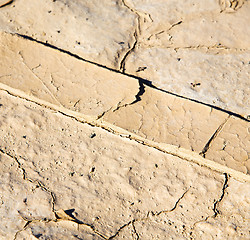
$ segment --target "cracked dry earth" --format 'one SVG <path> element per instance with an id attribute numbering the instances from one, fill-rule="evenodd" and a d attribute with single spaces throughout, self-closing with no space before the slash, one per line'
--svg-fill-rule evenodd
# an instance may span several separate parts
<path id="1" fill-rule="evenodd" d="M 68 0 L 0 0 L 0 194 L 0 239 L 177 239 L 249 239 L 250 187 L 250 106 L 249 102 L 250 48 L 249 40 L 250 32 L 250 0 L 204 0 L 200 1 L 154 0 L 110 0 L 106 1 Z"/>

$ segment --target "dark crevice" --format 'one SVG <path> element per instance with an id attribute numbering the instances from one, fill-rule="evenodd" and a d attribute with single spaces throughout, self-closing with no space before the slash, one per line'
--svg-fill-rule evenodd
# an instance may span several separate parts
<path id="1" fill-rule="evenodd" d="M 206 103 L 193 99 L 173 93 L 163 89 L 161 89 L 157 87 L 152 84 L 152 81 L 130 74 L 117 70 L 89 60 L 87 60 L 81 57 L 76 54 L 72 53 L 71 52 L 57 47 L 47 42 L 46 43 L 35 39 L 29 36 L 17 33 L 13 35 L 18 35 L 18 36 L 43 45 L 59 51 L 69 55 L 77 59 L 97 66 L 108 70 L 117 73 L 136 79 L 139 81 L 140 86 L 143 85 L 150 87 L 157 90 L 177 97 L 191 101 L 204 105 L 223 112 L 249 122 L 250 122 L 250 119 L 248 119 L 241 115 L 228 110 L 223 109 L 219 107 Z"/>
<path id="2" fill-rule="evenodd" d="M 132 223 L 133 230 L 136 238 L 136 240 L 139 240 L 140 239 L 139 235 L 137 231 L 134 223 L 136 222 L 134 220 Z"/>
<path id="3" fill-rule="evenodd" d="M 141 101 L 141 96 L 145 93 L 145 89 L 144 82 L 140 80 L 139 81 L 139 91 L 135 97 L 136 98 L 133 102 L 128 105 L 130 105 L 134 104 L 140 101 Z"/>
<path id="4" fill-rule="evenodd" d="M 0 6 L 0 8 L 2 8 L 13 3 L 14 0 L 12 0 Z"/>
<path id="5" fill-rule="evenodd" d="M 108 238 L 109 240 L 113 239 L 119 235 L 120 231 L 131 224 L 133 224 L 131 223 L 136 221 L 134 220 L 132 220 L 130 221 L 119 228 L 115 234 Z"/>
<path id="6" fill-rule="evenodd" d="M 224 126 L 227 122 L 230 117 L 230 114 L 216 130 L 205 146 L 201 152 L 199 154 L 205 158 L 206 156 L 207 151 L 209 150 L 211 144 L 221 131 Z"/>
<path id="7" fill-rule="evenodd" d="M 224 173 L 225 179 L 222 190 L 222 194 L 219 199 L 215 201 L 213 208 L 214 213 L 213 217 L 215 218 L 219 213 L 220 215 L 220 211 L 217 209 L 217 205 L 221 202 L 225 195 L 225 191 L 228 186 L 229 175 L 226 173 Z"/>
<path id="8" fill-rule="evenodd" d="M 193 99 L 173 93 L 163 89 L 161 89 L 153 85 L 152 82 L 147 80 L 144 84 L 159 91 L 172 95 L 177 97 L 191 101 L 197 103 L 207 106 L 211 108 L 228 114 L 235 117 L 239 118 L 248 122 L 250 122 L 250 119 L 248 119 L 245 117 L 239 114 L 222 108 L 211 104 L 202 102 L 198 100 Z M 147 83 L 150 82 L 150 84 Z"/>
<path id="9" fill-rule="evenodd" d="M 119 105 L 112 111 L 115 112 L 124 107 L 126 107 L 134 104 L 140 101 L 141 101 L 141 97 L 145 92 L 145 87 L 142 81 L 140 79 L 139 82 L 139 91 L 135 96 L 135 100 L 132 102 L 127 104 L 121 105 L 117 104 Z M 107 112 L 107 111 L 103 113 L 99 116 L 98 117 L 97 119 L 99 119 L 103 117 Z"/>
<path id="10" fill-rule="evenodd" d="M 130 53 L 133 52 L 136 46 L 137 42 L 137 34 L 135 31 L 134 35 L 135 41 L 132 47 L 132 48 L 129 49 L 126 53 L 121 61 L 120 66 L 120 70 L 123 72 L 121 73 L 125 73 L 125 69 L 126 71 L 125 66 L 126 60 Z"/>

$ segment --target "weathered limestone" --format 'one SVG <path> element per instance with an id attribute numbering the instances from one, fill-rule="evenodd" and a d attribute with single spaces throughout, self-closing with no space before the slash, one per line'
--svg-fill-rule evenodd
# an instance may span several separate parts
<path id="1" fill-rule="evenodd" d="M 134 219 L 144 219 L 151 212 L 171 211 L 175 205 L 179 205 L 186 197 L 189 204 L 188 208 L 191 213 L 185 221 L 191 226 L 195 222 L 200 220 L 205 216 L 213 215 L 213 205 L 214 199 L 220 199 L 221 193 L 223 187 L 224 177 L 207 169 L 160 152 L 151 148 L 146 148 L 140 144 L 111 134 L 99 128 L 93 128 L 86 124 L 81 124 L 73 119 L 39 106 L 35 104 L 9 95 L 1 91 L 1 109 L 2 117 L 0 135 L 2 140 L 0 148 L 6 153 L 18 159 L 20 167 L 24 168 L 28 178 L 43 184 L 55 197 L 54 211 L 74 209 L 73 216 L 84 223 L 93 225 L 97 231 L 106 236 L 111 236 L 117 233 L 119 228 Z M 180 224 L 183 217 L 181 213 L 177 218 Z M 42 217 L 49 219 L 49 215 L 45 213 Z M 32 228 L 33 224 L 26 228 Z M 44 234 L 42 228 L 40 234 Z M 25 208 L 22 213 L 26 214 Z M 185 206 L 182 211 L 186 211 Z"/>
<path id="2" fill-rule="evenodd" d="M 204 1 L 152 0 L 115 0 L 103 1 L 53 0 L 19 1 L 0 0 L 0 216 L 0 239 L 143 239 L 249 239 L 250 167 L 249 151 L 250 147 L 249 103 L 250 47 L 249 40 L 250 2 L 246 0 L 212 0 Z"/>
<path id="3" fill-rule="evenodd" d="M 88 60 L 113 68 L 137 75 L 150 80 L 158 87 L 181 95 L 236 112 L 246 117 L 250 114 L 249 91 L 249 41 L 250 29 L 248 25 L 250 19 L 249 15 L 250 3 L 244 0 L 236 1 L 225 0 L 193 1 L 162 0 L 158 1 L 132 0 L 110 1 L 106 2 L 72 1 L 63 0 L 57 1 L 16 1 L 0 9 L 0 28 L 7 31 L 26 35 L 77 54 Z"/>
<path id="4" fill-rule="evenodd" d="M 128 56 L 124 65 L 123 70 L 129 73 L 134 74 L 152 81 L 154 85 L 162 89 L 203 102 L 217 106 L 240 114 L 246 117 L 250 114 L 249 89 L 249 76 L 250 70 L 249 66 L 250 46 L 249 42 L 250 28 L 248 27 L 250 19 L 249 11 L 250 9 L 250 2 L 236 1 L 230 5 L 224 1 L 220 1 L 221 7 L 219 6 L 218 1 L 185 1 L 157 1 L 157 3 L 150 1 L 128 1 L 131 7 L 136 11 L 150 14 L 152 21 L 145 23 L 147 27 L 138 37 L 137 44 L 134 49 Z M 228 13 L 229 6 L 234 13 Z"/>
<path id="5" fill-rule="evenodd" d="M 16 1 L 0 10 L 0 28 L 9 32 L 18 33 L 30 36 L 38 40 L 52 44 L 56 46 L 77 54 L 91 61 L 97 62 L 105 66 L 115 67 L 134 41 L 133 33 L 136 22 L 136 16 L 119 1 L 115 0 L 105 1 L 94 0 L 90 1 L 64 0 L 59 0 L 55 1 L 49 0 L 27 0 L 25 1 Z"/>
<path id="6" fill-rule="evenodd" d="M 81 114 L 91 122 L 99 119 L 110 124 L 111 129 L 118 127 L 145 139 L 158 143 L 168 144 L 194 151 L 198 154 L 202 151 L 212 136 L 224 123 L 228 119 L 228 114 L 205 105 L 194 102 L 144 85 L 139 87 L 139 82 L 135 79 L 113 71 L 100 67 L 38 43 L 18 36 L 6 33 L 2 33 L 0 46 L 2 59 L 0 63 L 0 69 L 1 73 L 0 82 L 13 88 L 24 92 L 30 96 L 29 99 L 35 97 L 44 101 L 42 104 L 52 103 L 58 111 L 62 106 L 64 111 L 67 109 Z M 233 169 L 246 173 L 245 168 L 245 163 L 241 164 L 241 157 L 235 156 L 235 161 L 239 162 L 238 167 Z M 217 157 L 206 158 L 218 162 Z M 220 161 L 219 163 L 230 167 L 232 166 Z M 202 163 L 199 159 L 198 164 Z M 212 168 L 218 170 L 215 166 Z"/>
<path id="7" fill-rule="evenodd" d="M 104 120 L 152 141 L 162 143 L 166 143 L 192 150 L 200 153 L 218 127 L 223 123 L 228 116 L 228 114 L 216 110 L 204 105 L 200 104 L 162 92 L 149 87 L 145 87 L 145 93 L 141 96 L 141 100 L 135 103 L 119 109 L 116 111 L 111 111 L 104 115 Z"/>
<path id="8" fill-rule="evenodd" d="M 242 184 L 230 178 L 228 182 L 228 187 L 225 191 L 225 196 L 222 201 L 218 203 L 217 208 L 219 213 L 216 218 L 210 217 L 205 221 L 197 222 L 194 226 L 194 230 L 198 233 L 197 238 L 200 239 L 210 239 L 214 238 L 221 239 L 249 239 L 249 205 L 250 197 L 249 190 L 250 184 Z"/>
<path id="9" fill-rule="evenodd" d="M 190 98 L 226 109 L 230 111 L 238 113 L 246 117 L 250 112 L 250 106 L 249 97 L 250 92 L 249 79 L 250 70 L 249 59 L 250 55 L 249 52 L 244 52 L 214 55 L 208 52 L 207 48 L 201 48 L 200 50 L 190 49 L 180 49 L 176 51 L 172 49 L 156 48 L 140 49 L 134 52 L 128 60 L 126 67 L 127 71 L 135 74 L 143 78 L 150 79 L 154 85 L 167 91 L 177 93 Z M 145 68 L 143 72 L 139 70 Z"/>
<path id="10" fill-rule="evenodd" d="M 39 237 L 42 237 L 46 239 L 56 240 L 61 239 L 68 239 L 73 238 L 74 239 L 98 240 L 103 239 L 89 230 L 87 227 L 82 227 L 82 226 L 72 222 L 68 221 L 47 222 L 43 222 L 39 221 L 41 222 L 33 222 L 25 229 L 19 232 L 16 236 L 16 240 L 27 239 L 35 240 Z"/>
<path id="11" fill-rule="evenodd" d="M 96 118 L 100 115 L 109 110 L 114 109 L 121 105 L 127 104 L 134 101 L 135 97 L 139 90 L 139 84 L 137 80 L 125 76 L 80 60 L 61 52 L 29 40 L 27 40 L 15 35 L 4 33 L 0 33 L 0 52 L 1 56 L 0 67 L 0 82 L 25 92 L 32 96 L 40 98 L 56 105 L 63 106 L 71 110 L 82 112 Z"/>
<path id="12" fill-rule="evenodd" d="M 232 116 L 227 122 L 221 131 L 212 143 L 208 150 L 206 154 L 206 158 L 210 159 L 216 162 L 220 163 L 236 170 L 241 171 L 247 174 L 250 174 L 250 123 L 246 121 L 238 119 Z"/>
<path id="13" fill-rule="evenodd" d="M 41 189 L 36 187 L 36 183 L 30 183 L 27 178 L 26 182 L 23 178 L 23 172 L 18 166 L 17 162 L 9 157 L 4 155 L 0 151 L 0 162 L 1 166 L 0 177 L 0 188 L 1 192 L 0 201 L 0 212 L 1 216 L 0 233 L 0 238 L 9 239 L 14 239 L 16 232 L 20 230 L 24 226 L 26 222 L 24 218 L 31 219 L 42 219 L 44 215 L 49 218 L 53 218 L 53 214 L 51 212 L 51 199 L 50 195 Z M 1 130 L 3 130 L 3 126 L 1 121 Z"/>
<path id="14" fill-rule="evenodd" d="M 188 194 L 182 199 L 180 203 L 174 211 L 152 216 L 142 221 L 135 222 L 133 227 L 127 228 L 121 232 L 121 239 L 134 239 L 132 236 L 144 239 L 248 239 L 249 210 L 248 212 L 250 198 L 248 190 L 250 186 L 249 184 L 242 184 L 230 178 L 224 191 L 224 199 L 216 204 L 216 211 L 219 215 L 202 216 L 200 220 L 190 225 L 184 218 L 188 215 L 192 219 L 193 212 L 190 203 L 194 200 L 187 198 L 193 195 Z M 129 234 L 131 233 L 131 238 L 128 238 Z"/>

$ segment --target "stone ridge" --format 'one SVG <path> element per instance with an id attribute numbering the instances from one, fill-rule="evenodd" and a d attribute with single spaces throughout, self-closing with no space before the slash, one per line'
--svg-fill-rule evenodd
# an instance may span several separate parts
<path id="1" fill-rule="evenodd" d="M 137 142 L 112 134 L 104 129 L 84 124 L 64 115 L 27 100 L 13 96 L 2 90 L 0 96 L 1 102 L 2 122 L 0 133 L 2 141 L 0 147 L 1 179 L 3 179 L 1 216 L 4 216 L 0 229 L 0 234 L 7 233 L 7 237 L 13 239 L 19 239 L 42 236 L 51 239 L 66 239 L 73 235 L 79 238 L 96 239 L 119 239 L 123 236 L 127 239 L 132 239 L 136 235 L 147 238 L 154 238 L 154 236 L 192 238 L 200 238 L 204 236 L 215 236 L 219 231 L 222 236 L 246 237 L 248 227 L 247 222 L 241 220 L 248 218 L 247 204 L 245 200 L 249 183 L 240 183 L 232 178 L 227 174 L 220 174 L 149 147 L 143 145 Z M 231 224 L 237 224 L 237 231 L 233 229 Z M 169 232 L 161 232 L 166 226 Z M 206 225 L 213 225 L 209 229 Z M 235 216 L 232 222 L 231 215 Z M 227 206 L 238 206 L 233 208 Z"/>
<path id="2" fill-rule="evenodd" d="M 115 239 L 249 239 L 250 133 L 249 40 L 250 0 L 234 0 L 183 1 L 175 0 L 111 0 L 107 1 L 69 0 L 36 0 L 18 1 L 0 0 L 0 193 L 0 239 L 103 239 L 108 240 Z"/>
<path id="3" fill-rule="evenodd" d="M 23 91 L 30 96 L 25 95 L 27 99 L 34 97 L 56 106 L 63 112 L 68 108 L 71 112 L 70 116 L 79 116 L 73 112 L 83 114 L 84 120 L 98 126 L 102 120 L 101 126 L 115 131 L 118 126 L 118 133 L 123 134 L 124 129 L 132 137 L 139 141 L 190 161 L 190 160 L 218 171 L 230 173 L 236 178 L 245 179 L 238 171 L 248 174 L 249 170 L 249 155 L 233 154 L 233 160 L 222 161 L 221 149 L 216 149 L 211 156 L 209 149 L 210 145 L 218 134 L 223 134 L 223 127 L 227 128 L 229 114 L 198 103 L 194 102 L 144 86 L 139 87 L 139 81 L 132 78 L 75 58 L 69 55 L 30 40 L 12 34 L 2 33 L 1 44 L 2 60 L 0 64 L 0 68 L 3 75 L 0 78 L 3 88 L 6 89 L 6 84 L 13 88 Z M 234 144 L 240 144 L 242 151 L 248 152 L 249 146 L 249 140 L 244 144 L 240 143 L 245 139 L 240 138 Z M 235 118 L 239 122 L 244 122 L 242 130 L 238 135 L 244 134 L 249 125 L 248 121 Z M 206 160 L 199 156 L 200 153 L 204 158 L 206 151 L 211 157 Z M 224 165 L 229 168 L 225 172 Z M 15 67 L 10 63 L 15 61 Z M 101 120 L 95 124 L 94 120 Z M 230 141 L 226 137 L 223 141 Z M 15 84 L 18 78 L 19 85 Z M 16 95 L 15 90 L 10 90 Z M 212 161 L 222 164 L 221 166 Z M 40 54 L 41 58 L 37 58 Z"/>
<path id="4" fill-rule="evenodd" d="M 12 88 L 0 83 L 0 90 L 3 90 L 12 95 L 38 104 L 39 105 L 52 109 L 60 113 L 65 116 L 72 118 L 80 122 L 89 124 L 91 126 L 99 127 L 105 130 L 121 137 L 127 138 L 135 141 L 143 145 L 151 147 L 161 151 L 178 157 L 187 161 L 193 162 L 199 165 L 207 167 L 217 172 L 223 173 L 227 173 L 234 178 L 240 181 L 250 182 L 250 176 L 223 165 L 219 164 L 208 159 L 203 158 L 200 154 L 177 146 L 164 143 L 158 143 L 139 136 L 114 125 L 104 121 L 101 119 L 94 120 L 93 117 L 72 111 L 57 105 L 54 105 L 47 102 L 39 99 L 35 97 L 29 96 L 21 91 Z"/>

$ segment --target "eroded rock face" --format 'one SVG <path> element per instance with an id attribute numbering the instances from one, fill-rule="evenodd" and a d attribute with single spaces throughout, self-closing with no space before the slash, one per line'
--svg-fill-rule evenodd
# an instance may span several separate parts
<path id="1" fill-rule="evenodd" d="M 15 239 L 177 239 L 248 239 L 249 233 L 249 148 L 249 57 L 249 1 L 220 0 L 194 1 L 161 0 L 157 1 L 138 0 L 82 1 L 55 0 L 35 1 L 0 1 L 0 193 L 0 213 L 2 217 L 0 228 L 0 238 Z"/>
<path id="2" fill-rule="evenodd" d="M 235 117 L 231 117 L 227 122 L 220 133 L 211 145 L 207 153 L 206 157 L 215 161 L 231 167 L 238 170 L 248 174 L 250 173 L 250 151 L 249 153 L 250 145 L 250 134 L 249 136 L 250 124 L 243 120 L 236 119 Z"/>
<path id="3" fill-rule="evenodd" d="M 77 54 L 91 61 L 97 62 L 100 64 L 114 68 L 119 63 L 120 59 L 130 46 L 133 41 L 133 31 L 136 20 L 136 18 L 119 0 L 103 1 L 94 0 L 96 1 L 59 0 L 55 1 L 49 0 L 39 0 L 37 1 L 30 0 L 26 1 L 14 1 L 13 4 L 1 9 L 0 14 L 0 28 L 7 31 L 27 35 L 39 40 L 43 41 Z"/>
<path id="4" fill-rule="evenodd" d="M 128 57 L 123 70 L 149 80 L 157 87 L 183 96 L 223 108 L 240 114 L 246 117 L 250 113 L 249 92 L 249 42 L 250 28 L 247 27 L 250 20 L 249 13 L 250 5 L 247 1 L 243 6 L 243 1 L 232 1 L 231 8 L 234 12 L 230 14 L 223 6 L 219 6 L 218 1 L 188 1 L 184 3 L 181 1 L 158 1 L 154 3 L 146 1 L 130 1 L 131 7 L 136 11 L 150 14 L 152 20 L 145 23 L 146 27 L 138 37 L 136 46 Z M 236 7 L 235 2 L 239 2 Z"/>
<path id="5" fill-rule="evenodd" d="M 1 110 L 2 114 L 1 131 L 1 160 L 3 171 L 2 175 L 12 174 L 16 171 L 20 172 L 16 177 L 6 178 L 2 190 L 12 197 L 13 192 L 6 192 L 11 186 L 14 191 L 16 204 L 2 199 L 4 206 L 1 210 L 5 216 L 5 225 L 14 224 L 10 233 L 16 231 L 16 239 L 32 236 L 41 236 L 53 239 L 59 238 L 67 238 L 73 235 L 93 239 L 107 239 L 113 236 L 119 239 L 123 236 L 128 239 L 135 235 L 146 238 L 159 236 L 170 237 L 190 238 L 200 237 L 200 231 L 205 231 L 208 236 L 216 237 L 219 231 L 224 236 L 246 236 L 247 225 L 241 223 L 240 217 L 232 218 L 232 212 L 244 213 L 249 196 L 245 190 L 249 184 L 242 184 L 225 176 L 212 172 L 207 169 L 160 152 L 152 148 L 146 148 L 141 144 L 116 136 L 101 129 L 92 127 L 28 101 L 17 98 L 1 91 Z M 19 222 L 13 221 L 18 217 L 24 222 L 31 221 L 23 230 Z M 215 221 L 221 224 L 213 224 L 212 229 L 203 226 Z M 235 194 L 238 190 L 243 191 L 243 195 Z M 238 229 L 230 231 L 231 227 L 236 225 Z M 38 202 L 35 194 L 40 192 Z M 80 225 L 76 232 L 76 224 Z M 22 185 L 22 191 L 17 191 Z M 34 189 L 30 194 L 28 189 Z M 225 233 L 225 227 L 230 230 Z M 2 229 L 3 235 L 7 229 Z M 219 214 L 219 218 L 214 218 Z"/>
<path id="6" fill-rule="evenodd" d="M 25 92 L 31 95 L 56 105 L 65 107 L 71 110 L 84 113 L 93 117 L 97 118 L 107 111 L 114 109 L 121 105 L 128 104 L 136 100 L 136 96 L 139 91 L 139 84 L 137 80 L 125 76 L 76 58 L 72 57 L 67 54 L 26 39 L 6 33 L 0 33 L 0 51 L 1 55 L 0 70 L 1 71 L 0 82 Z"/>
<path id="7" fill-rule="evenodd" d="M 249 52 L 244 52 L 230 53 L 230 51 L 226 50 L 227 53 L 217 55 L 208 52 L 207 48 L 202 48 L 197 50 L 193 49 L 180 49 L 176 51 L 172 49 L 154 48 L 140 49 L 136 50 L 127 61 L 127 70 L 143 78 L 151 79 L 154 85 L 167 91 L 177 93 L 183 96 L 223 108 L 240 114 L 246 117 L 250 111 L 250 105 L 248 95 L 250 94 L 249 77 L 250 70 L 249 59 Z M 145 69 L 142 71 L 139 69 Z"/>
<path id="8" fill-rule="evenodd" d="M 130 131 L 150 140 L 161 143 L 166 143 L 185 148 L 197 152 L 201 152 L 212 135 L 228 116 L 228 114 L 197 103 L 155 90 L 149 87 L 145 87 L 145 92 L 141 97 L 141 101 L 138 102 L 117 110 L 108 112 L 104 117 L 106 121 Z"/>
<path id="9" fill-rule="evenodd" d="M 0 28 L 3 30 L 26 35 L 38 40 L 49 43 L 78 55 L 93 62 L 139 76 L 152 81 L 154 85 L 162 89 L 231 111 L 246 117 L 250 114 L 249 94 L 249 40 L 250 30 L 248 26 L 249 20 L 249 1 L 219 1 L 215 0 L 203 1 L 184 1 L 170 0 L 151 1 L 139 0 L 134 1 L 126 0 L 112 0 L 103 2 L 95 1 L 69 1 L 65 0 L 55 1 L 16 1 L 2 8 L 0 12 Z"/>
<path id="10" fill-rule="evenodd" d="M 32 208 L 23 204 L 19 206 L 6 201 L 5 206 L 7 210 L 10 203 L 15 213 L 21 211 L 23 218 L 32 222 L 16 236 L 21 236 L 25 234 L 56 238 L 60 236 L 70 237 L 73 233 L 71 220 L 78 219 L 76 223 L 82 225 L 77 234 L 83 236 L 96 235 L 96 240 L 100 234 L 107 237 L 114 236 L 120 232 L 120 227 L 127 223 L 130 227 L 132 219 L 136 219 L 135 226 L 144 237 L 147 233 L 138 225 L 145 224 L 149 221 L 158 221 L 162 224 L 172 229 L 168 236 L 173 233 L 177 236 L 189 236 L 191 231 L 196 235 L 193 225 L 197 222 L 214 215 L 213 205 L 215 199 L 220 199 L 225 183 L 224 177 L 206 169 L 158 151 L 108 133 L 104 130 L 81 123 L 30 102 L 25 101 L 1 92 L 1 109 L 2 113 L 1 132 L 1 161 L 6 163 L 6 172 L 12 163 L 16 169 L 18 161 L 19 169 L 25 169 L 25 180 L 21 175 L 4 184 L 8 187 L 12 184 L 14 188 L 19 187 L 21 181 L 29 183 L 30 187 L 37 186 L 37 191 L 42 191 L 47 198 L 47 208 L 54 202 L 50 212 L 43 211 L 37 215 L 35 206 L 41 203 L 34 201 Z M 24 189 L 21 195 L 16 197 L 16 201 L 22 202 L 29 190 Z M 14 222 L 15 216 L 9 214 L 6 223 Z M 150 235 L 159 234 L 161 227 L 158 226 L 155 231 L 151 231 Z M 55 216 L 62 221 L 66 217 L 64 224 L 54 222 Z M 166 216 L 173 222 L 173 226 L 164 220 Z M 179 231 L 184 223 L 186 227 L 183 233 Z M 15 229 L 23 229 L 18 224 Z M 64 233 L 59 230 L 63 227 Z M 35 222 L 38 218 L 41 222 Z M 90 228 L 86 224 L 95 227 Z M 51 229 L 50 233 L 45 229 Z M 30 203 L 29 196 L 27 202 Z M 150 224 L 150 228 L 155 226 Z"/>

